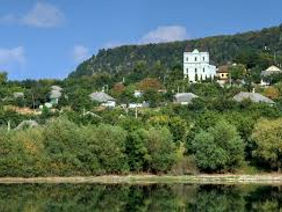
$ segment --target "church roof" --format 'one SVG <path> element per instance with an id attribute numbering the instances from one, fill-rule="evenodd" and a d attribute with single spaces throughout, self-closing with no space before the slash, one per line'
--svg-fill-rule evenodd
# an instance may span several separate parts
<path id="1" fill-rule="evenodd" d="M 192 53 L 200 53 L 198 49 L 194 49 Z"/>

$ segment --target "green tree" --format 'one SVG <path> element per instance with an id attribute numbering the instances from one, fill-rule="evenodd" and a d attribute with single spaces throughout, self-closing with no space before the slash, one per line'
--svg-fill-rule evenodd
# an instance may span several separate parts
<path id="1" fill-rule="evenodd" d="M 275 120 L 271 120 L 263 119 L 259 120 L 257 124 L 255 125 L 252 137 L 258 148 L 253 151 L 253 156 L 257 157 L 257 158 L 262 160 L 271 167 L 275 169 L 281 170 L 282 164 L 282 118 L 279 118 Z"/>
<path id="2" fill-rule="evenodd" d="M 243 162 L 244 158 L 244 145 L 235 127 L 229 124 L 225 121 L 219 121 L 214 127 L 210 127 L 207 131 L 200 131 L 195 137 L 192 143 L 192 148 L 194 152 L 197 165 L 201 170 L 210 172 L 217 171 L 221 171 L 232 170 L 237 167 Z"/>

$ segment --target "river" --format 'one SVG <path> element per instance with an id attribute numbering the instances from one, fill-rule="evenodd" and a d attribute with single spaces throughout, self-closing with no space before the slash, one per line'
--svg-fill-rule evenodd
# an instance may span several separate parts
<path id="1" fill-rule="evenodd" d="M 242 185 L 212 185 L 168 184 L 134 185 L 118 184 L 114 185 L 92 184 L 0 184 L 0 212 L 13 211 L 25 211 L 29 212 L 40 211 L 105 211 L 182 211 L 276 211 L 282 211 L 282 186 Z"/>

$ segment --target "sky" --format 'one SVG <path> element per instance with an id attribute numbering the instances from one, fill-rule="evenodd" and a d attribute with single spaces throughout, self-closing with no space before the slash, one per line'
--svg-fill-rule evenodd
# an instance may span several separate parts
<path id="1" fill-rule="evenodd" d="M 102 48 L 111 48 L 126 44 L 140 44 L 165 42 L 190 39 L 223 34 L 231 34 L 253 30 L 258 30 L 265 27 L 275 26 L 282 23 L 282 0 L 276 0 L 145 0 L 0 0 L 0 71 L 8 71 L 8 77 L 13 80 L 51 78 L 64 78 L 78 66 L 83 61 L 95 54 Z"/>

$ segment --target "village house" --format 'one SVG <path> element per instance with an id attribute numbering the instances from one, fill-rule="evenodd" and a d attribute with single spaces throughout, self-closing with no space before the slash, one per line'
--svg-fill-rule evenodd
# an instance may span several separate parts
<path id="1" fill-rule="evenodd" d="M 94 92 L 89 95 L 89 96 L 92 101 L 95 101 L 101 104 L 101 106 L 108 107 L 112 108 L 116 106 L 116 100 L 114 98 L 107 94 L 103 92 Z"/>
<path id="2" fill-rule="evenodd" d="M 183 105 L 187 105 L 191 103 L 193 102 L 191 101 L 195 98 L 198 98 L 198 96 L 192 93 L 178 93 L 174 95 L 174 103 Z"/>
<path id="3" fill-rule="evenodd" d="M 208 64 L 210 63 L 210 59 L 209 54 L 208 52 L 200 52 L 200 51 L 196 49 L 190 53 L 189 50 L 186 50 L 183 55 L 183 68 L 184 78 L 187 79 L 188 77 L 189 82 L 193 83 L 199 81 L 205 80 L 212 79 L 216 76 L 216 66 Z"/>
<path id="4" fill-rule="evenodd" d="M 241 102 L 245 100 L 249 100 L 255 103 L 263 103 L 272 104 L 270 105 L 275 104 L 275 102 L 268 98 L 258 93 L 252 92 L 241 92 L 239 93 L 233 97 L 234 100 L 238 102 Z"/>
<path id="5" fill-rule="evenodd" d="M 269 83 L 266 79 L 265 81 L 265 77 L 275 74 L 282 74 L 282 70 L 277 67 L 273 65 L 271 66 L 267 69 L 266 70 L 261 72 L 261 86 L 266 86 L 270 85 L 270 81 Z"/>
<path id="6" fill-rule="evenodd" d="M 145 108 L 149 107 L 149 104 L 148 103 L 144 101 L 143 103 L 129 103 L 128 106 L 129 109 L 141 108 Z"/>
<path id="7" fill-rule="evenodd" d="M 220 85 L 224 85 L 226 83 L 230 81 L 229 68 L 229 66 L 227 65 L 222 65 L 224 66 L 220 66 L 217 71 L 216 73 L 217 81 Z"/>
<path id="8" fill-rule="evenodd" d="M 54 105 L 58 104 L 59 100 L 62 95 L 62 91 L 63 89 L 61 87 L 54 85 L 52 87 L 51 85 L 50 97 L 49 95 L 50 101 L 49 103 L 52 105 Z"/>

